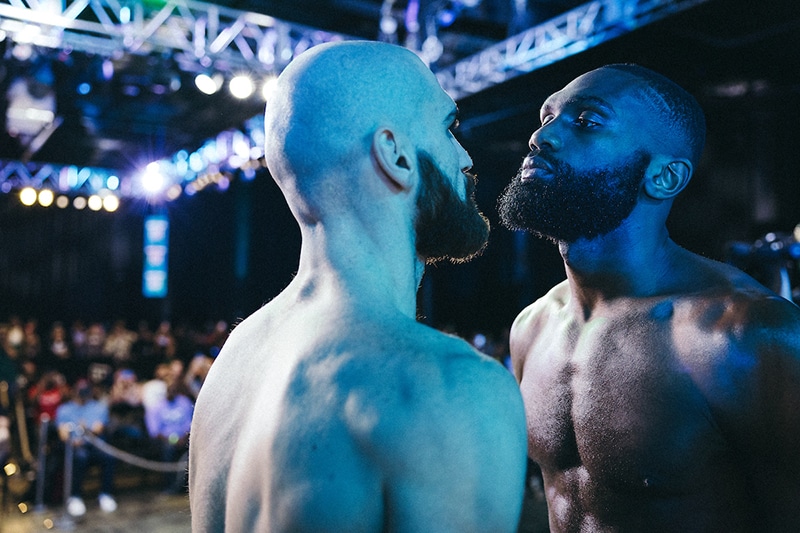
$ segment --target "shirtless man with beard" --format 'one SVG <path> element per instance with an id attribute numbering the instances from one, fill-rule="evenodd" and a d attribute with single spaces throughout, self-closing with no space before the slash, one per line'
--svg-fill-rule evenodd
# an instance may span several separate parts
<path id="1" fill-rule="evenodd" d="M 732 267 L 692 254 L 669 239 L 665 224 L 674 200 L 689 182 L 703 148 L 706 124 L 698 104 L 688 93 L 663 76 L 634 65 L 608 65 L 580 76 L 547 99 L 541 109 L 541 125 L 530 138 L 531 152 L 498 203 L 503 222 L 508 228 L 530 231 L 557 243 L 568 278 L 520 313 L 513 325 L 510 342 L 514 371 L 522 391 L 527 416 L 529 456 L 541 466 L 552 532 L 592 531 L 675 532 L 800 531 L 800 314 L 798 308 Z"/>
<path id="2" fill-rule="evenodd" d="M 301 228 L 302 243 L 298 274 L 282 293 L 235 328 L 211 369 L 198 397 L 190 441 L 190 492 L 193 532 L 515 532 L 523 501 L 526 454 L 524 412 L 518 386 L 505 368 L 462 341 L 416 322 L 416 293 L 426 264 L 440 260 L 465 261 L 483 249 L 490 228 L 474 202 L 474 177 L 467 172 L 473 163 L 451 132 L 456 123 L 456 105 L 414 53 L 385 43 L 347 42 L 314 47 L 287 66 L 266 109 L 266 161 Z"/>

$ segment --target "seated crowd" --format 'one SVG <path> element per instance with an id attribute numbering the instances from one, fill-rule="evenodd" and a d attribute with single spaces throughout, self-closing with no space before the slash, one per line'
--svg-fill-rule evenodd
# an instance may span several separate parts
<path id="1" fill-rule="evenodd" d="M 109 513 L 117 508 L 114 496 L 114 468 L 117 460 L 88 443 L 88 432 L 121 450 L 157 462 L 175 462 L 183 460 L 188 447 L 188 435 L 195 398 L 214 359 L 229 333 L 228 323 L 221 321 L 201 329 L 174 327 L 165 320 L 153 331 L 145 321 L 132 331 L 121 319 L 108 326 L 100 322 L 85 325 L 77 321 L 68 328 L 59 322 L 52 324 L 46 334 L 40 333 L 38 322 L 11 317 L 7 323 L 0 325 L 0 382 L 8 384 L 6 414 L 22 412 L 26 418 L 24 431 L 15 431 L 15 440 L 26 438 L 28 443 L 16 442 L 20 456 L 27 448 L 30 461 L 41 443 L 47 454 L 45 473 L 45 503 L 62 503 L 65 442 L 70 441 L 73 453 L 71 495 L 65 504 L 70 515 L 80 516 L 87 512 L 83 497 L 83 484 L 88 468 L 95 464 L 100 467 L 99 507 Z M 163 473 L 163 490 L 171 492 L 185 491 L 185 474 Z M 39 443 L 40 428 L 47 421 L 47 442 Z"/>

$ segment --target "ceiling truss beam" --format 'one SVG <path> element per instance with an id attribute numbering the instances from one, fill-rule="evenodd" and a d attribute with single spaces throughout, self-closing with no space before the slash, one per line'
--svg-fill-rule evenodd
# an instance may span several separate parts
<path id="1" fill-rule="evenodd" d="M 200 71 L 211 67 L 223 71 L 246 69 L 252 72 L 266 73 L 279 71 L 296 55 L 317 44 L 351 38 L 344 35 L 319 30 L 285 22 L 264 14 L 242 11 L 191 0 L 166 0 L 160 7 L 148 8 L 141 1 L 111 0 L 0 0 L 0 30 L 17 42 L 56 49 L 66 49 L 112 56 L 127 53 L 145 55 L 156 53 L 171 53 L 186 71 Z"/>
<path id="2" fill-rule="evenodd" d="M 535 26 L 436 73 L 441 84 L 454 99 L 462 98 L 550 64 L 666 17 L 707 1 L 703 0 L 593 0 L 559 16 Z"/>

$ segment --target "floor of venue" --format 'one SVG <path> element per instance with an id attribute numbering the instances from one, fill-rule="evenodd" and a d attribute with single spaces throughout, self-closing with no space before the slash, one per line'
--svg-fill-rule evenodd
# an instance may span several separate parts
<path id="1" fill-rule="evenodd" d="M 29 501 L 27 513 L 21 512 L 17 503 L 8 495 L 0 513 L 0 533 L 40 533 L 64 531 L 72 531 L 82 533 L 186 533 L 190 531 L 190 514 L 187 494 L 164 494 L 150 482 L 135 473 L 128 472 L 117 477 L 117 491 L 115 495 L 119 507 L 112 513 L 105 513 L 98 507 L 96 490 L 87 490 L 85 500 L 87 511 L 83 517 L 72 519 L 66 514 L 62 505 L 46 506 L 42 509 L 36 509 L 33 503 Z M 519 533 L 548 533 L 546 509 L 541 493 L 528 492 L 525 499 Z"/>

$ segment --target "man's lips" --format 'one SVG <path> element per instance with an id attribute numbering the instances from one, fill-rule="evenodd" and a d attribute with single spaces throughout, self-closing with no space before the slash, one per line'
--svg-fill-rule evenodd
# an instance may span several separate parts
<path id="1" fill-rule="evenodd" d="M 553 175 L 553 170 L 549 163 L 540 158 L 535 157 L 526 157 L 523 162 L 520 174 L 522 181 L 532 179 L 535 177 L 541 178 Z"/>

